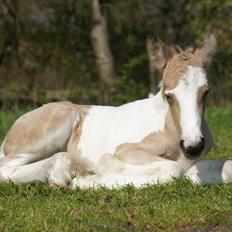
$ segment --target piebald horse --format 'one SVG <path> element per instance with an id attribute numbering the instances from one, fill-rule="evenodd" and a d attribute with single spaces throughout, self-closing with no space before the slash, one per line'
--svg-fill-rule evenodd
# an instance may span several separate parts
<path id="1" fill-rule="evenodd" d="M 127 184 L 132 184 L 137 187 L 141 187 L 147 184 L 166 183 L 175 178 L 186 176 L 196 183 L 210 184 L 228 182 L 232 181 L 232 161 L 208 160 L 201 160 L 210 150 L 213 139 L 204 117 L 205 103 L 209 89 L 205 67 L 210 61 L 216 49 L 216 41 L 213 34 L 209 34 L 205 40 L 200 46 L 183 49 L 175 49 L 165 44 L 155 36 L 149 42 L 148 50 L 153 64 L 162 74 L 162 82 L 160 91 L 154 96 L 145 99 L 132 102 L 118 107 L 104 106 L 88 106 L 78 105 L 67 102 L 49 103 L 18 118 L 8 132 L 1 146 L 0 173 L 0 181 L 26 182 L 41 181 L 53 185 L 85 188 L 90 187 L 105 186 L 110 188 L 123 186 Z"/>

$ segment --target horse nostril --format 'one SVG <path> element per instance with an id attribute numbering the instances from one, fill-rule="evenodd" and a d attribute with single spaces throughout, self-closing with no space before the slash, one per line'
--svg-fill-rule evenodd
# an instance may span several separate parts
<path id="1" fill-rule="evenodd" d="M 180 144 L 181 148 L 184 147 L 184 141 L 185 140 L 181 139 Z"/>
<path id="2" fill-rule="evenodd" d="M 190 155 L 192 150 L 193 150 L 191 146 L 190 146 L 186 148 L 186 153 Z"/>

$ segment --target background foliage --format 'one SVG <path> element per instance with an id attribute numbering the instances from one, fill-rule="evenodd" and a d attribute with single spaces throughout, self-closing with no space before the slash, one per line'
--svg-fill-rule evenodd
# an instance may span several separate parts
<path id="1" fill-rule="evenodd" d="M 61 0 L 57 1 L 47 0 L 0 0 L 0 91 L 1 97 L 0 102 L 3 108 L 16 108 L 20 105 L 39 105 L 50 100 L 69 100 L 80 103 L 101 103 L 101 97 L 108 89 L 100 80 L 98 76 L 90 34 L 92 26 L 92 17 L 91 0 Z M 226 104 L 231 101 L 232 77 L 232 61 L 231 57 L 232 49 L 231 37 L 232 33 L 232 0 L 179 0 L 178 2 L 170 0 L 101 0 L 102 12 L 107 21 L 108 25 L 110 44 L 115 61 L 117 77 L 116 84 L 116 91 L 110 103 L 117 104 L 147 96 L 152 88 L 149 78 L 149 68 L 145 42 L 148 35 L 155 31 L 165 42 L 170 43 L 182 44 L 200 42 L 208 29 L 212 29 L 215 33 L 219 43 L 218 52 L 210 68 L 209 77 L 213 91 L 211 103 L 216 104 Z"/>

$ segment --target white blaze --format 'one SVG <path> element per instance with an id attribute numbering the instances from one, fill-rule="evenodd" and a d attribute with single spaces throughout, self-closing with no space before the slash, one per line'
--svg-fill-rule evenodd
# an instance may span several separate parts
<path id="1" fill-rule="evenodd" d="M 173 93 L 176 97 L 178 101 L 180 108 L 180 124 L 182 131 L 182 138 L 184 141 L 184 146 L 193 146 L 200 142 L 202 136 L 201 129 L 201 118 L 200 113 L 198 107 L 197 99 L 197 95 L 199 87 L 207 84 L 206 74 L 202 68 L 197 67 L 189 66 L 187 71 L 179 81 L 177 87 L 172 90 L 165 92 L 168 93 Z"/>

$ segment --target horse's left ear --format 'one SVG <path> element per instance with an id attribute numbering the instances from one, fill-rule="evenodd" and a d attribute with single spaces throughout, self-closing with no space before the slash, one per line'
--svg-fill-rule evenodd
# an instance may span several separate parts
<path id="1" fill-rule="evenodd" d="M 152 36 L 147 39 L 147 48 L 150 61 L 152 66 L 159 70 L 161 72 L 163 72 L 168 60 L 172 55 L 173 52 L 169 46 L 168 46 L 163 42 L 154 34 Z"/>
<path id="2" fill-rule="evenodd" d="M 197 48 L 195 52 L 201 59 L 203 64 L 209 64 L 211 61 L 213 56 L 216 52 L 217 46 L 217 42 L 215 37 L 213 33 L 211 31 L 205 38 L 203 43 Z"/>

